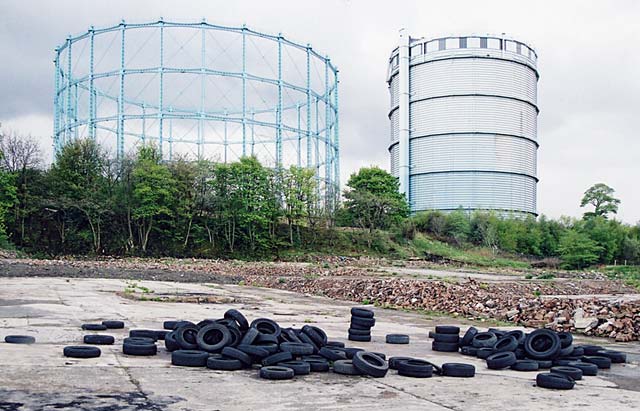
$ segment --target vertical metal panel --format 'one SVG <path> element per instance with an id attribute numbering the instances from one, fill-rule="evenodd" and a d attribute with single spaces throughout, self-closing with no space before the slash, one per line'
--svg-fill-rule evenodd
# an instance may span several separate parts
<path id="1" fill-rule="evenodd" d="M 390 116 L 391 132 L 391 138 L 390 143 L 393 143 L 398 141 L 399 137 L 399 109 L 398 111 L 397 109 L 392 112 Z"/>
<path id="2" fill-rule="evenodd" d="M 396 177 L 398 177 L 399 147 L 397 143 L 390 148 L 390 166 L 391 174 Z"/>

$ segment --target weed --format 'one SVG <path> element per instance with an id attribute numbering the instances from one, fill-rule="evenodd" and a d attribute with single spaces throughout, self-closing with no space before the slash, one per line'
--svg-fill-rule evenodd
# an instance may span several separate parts
<path id="1" fill-rule="evenodd" d="M 535 290 L 534 289 L 533 294 L 536 297 L 540 297 L 541 295 L 541 294 L 540 290 Z"/>
<path id="2" fill-rule="evenodd" d="M 283 277 L 279 277 L 278 279 L 278 283 L 282 284 L 285 283 L 286 283 L 286 279 Z"/>

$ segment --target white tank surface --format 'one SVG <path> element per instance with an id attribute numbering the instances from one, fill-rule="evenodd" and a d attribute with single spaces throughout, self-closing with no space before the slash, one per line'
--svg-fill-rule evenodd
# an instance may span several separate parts
<path id="1" fill-rule="evenodd" d="M 536 66 L 537 54 L 531 47 L 522 42 L 502 36 L 476 35 L 413 40 L 401 29 L 399 47 L 392 52 L 389 62 L 389 74 L 391 139 L 389 148 L 392 174 L 399 178 L 401 191 L 407 195 L 412 211 L 435 210 L 451 211 L 460 208 L 467 210 L 493 210 L 502 215 L 536 215 L 537 155 L 537 83 L 539 76 Z"/>

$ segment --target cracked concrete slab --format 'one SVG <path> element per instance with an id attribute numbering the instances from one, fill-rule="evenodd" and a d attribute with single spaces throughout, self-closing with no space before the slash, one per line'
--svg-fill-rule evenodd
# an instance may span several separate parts
<path id="1" fill-rule="evenodd" d="M 99 410 L 341 410 L 401 409 L 406 410 L 566 409 L 600 409 L 633 410 L 640 401 L 640 343 L 615 343 L 599 339 L 577 337 L 578 341 L 603 344 L 627 352 L 630 362 L 581 381 L 570 391 L 553 391 L 534 387 L 536 373 L 488 370 L 483 361 L 453 353 L 432 352 L 428 333 L 436 324 L 457 323 L 468 326 L 468 321 L 426 316 L 422 314 L 376 308 L 376 322 L 371 343 L 346 342 L 350 303 L 278 290 L 232 285 L 138 281 L 138 285 L 149 290 L 148 294 L 195 293 L 236 298 L 233 304 L 206 304 L 162 302 L 133 300 L 119 296 L 131 282 L 115 279 L 4 278 L 0 290 L 0 339 L 9 334 L 27 334 L 36 336 L 37 343 L 32 345 L 0 344 L 0 410 L 58 409 Z M 477 376 L 471 379 L 439 377 L 415 379 L 398 376 L 393 370 L 383 379 L 344 376 L 331 373 L 316 373 L 282 382 L 261 380 L 256 369 L 228 372 L 170 366 L 170 353 L 159 344 L 158 356 L 138 357 L 123 355 L 120 344 L 131 328 L 161 329 L 163 321 L 169 319 L 197 320 L 220 317 L 229 308 L 239 309 L 250 319 L 269 316 L 285 326 L 301 327 L 305 324 L 315 324 L 323 328 L 332 339 L 373 351 L 428 359 L 434 363 L 461 362 L 475 364 Z M 64 358 L 61 352 L 64 346 L 81 344 L 83 335 L 90 332 L 80 330 L 80 324 L 120 318 L 127 324 L 126 330 L 108 330 L 117 339 L 114 346 L 102 346 L 102 357 L 84 360 Z M 406 333 L 412 337 L 410 345 L 391 345 L 383 343 L 386 333 Z"/>

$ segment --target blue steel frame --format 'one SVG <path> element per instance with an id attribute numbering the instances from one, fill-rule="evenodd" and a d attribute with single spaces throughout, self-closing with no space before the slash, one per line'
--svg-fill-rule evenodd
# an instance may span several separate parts
<path id="1" fill-rule="evenodd" d="M 81 137 L 96 139 L 98 131 L 115 137 L 116 156 L 119 160 L 125 156 L 125 138 L 131 138 L 143 143 L 154 142 L 165 159 L 172 160 L 174 142 L 193 144 L 197 145 L 197 158 L 203 158 L 203 146 L 211 144 L 224 146 L 224 162 L 238 158 L 228 158 L 227 145 L 240 143 L 242 156 L 253 155 L 255 144 L 273 144 L 275 148 L 271 166 L 279 168 L 290 164 L 314 169 L 321 189 L 325 190 L 326 198 L 335 197 L 339 191 L 338 69 L 332 64 L 329 58 L 314 51 L 309 44 L 303 45 L 288 40 L 280 34 L 272 35 L 252 30 L 244 26 L 230 27 L 211 24 L 203 20 L 194 24 L 160 20 L 147 23 L 128 23 L 123 20 L 117 25 L 104 28 L 90 27 L 87 32 L 76 36 L 69 35 L 64 43 L 55 49 L 54 131 L 53 136 L 54 149 L 58 151 L 69 140 Z M 178 67 L 165 65 L 165 30 L 170 29 L 201 30 L 200 67 Z M 241 69 L 237 71 L 218 70 L 207 66 L 207 44 L 205 35 L 208 31 L 234 33 L 241 37 Z M 133 30 L 155 28 L 159 31 L 158 66 L 152 63 L 147 67 L 127 67 L 127 33 Z M 207 75 L 241 80 L 241 109 L 235 111 L 221 106 L 213 110 L 205 108 Z M 257 38 L 273 41 L 277 46 L 277 79 L 255 75 L 247 66 L 247 40 Z M 200 100 L 191 105 L 171 106 L 165 100 L 165 75 L 178 74 L 200 76 Z M 119 32 L 119 63 L 116 70 L 96 71 L 96 39 L 105 34 Z M 159 79 L 157 102 L 127 97 L 127 86 L 135 81 L 130 74 L 157 74 Z M 248 107 L 247 86 L 249 82 L 266 83 L 277 88 L 277 96 L 271 108 Z M 297 72 L 307 75 L 303 85 L 288 81 L 283 70 L 283 54 L 288 47 L 304 52 L 306 66 Z M 192 120 L 197 123 L 197 137 L 193 139 L 175 139 L 172 132 L 173 120 Z M 89 49 L 88 69 L 84 73 L 74 69 L 80 58 L 73 55 L 78 48 L 88 45 Z M 224 138 L 213 138 L 205 133 L 205 122 L 224 122 Z M 117 94 L 96 87 L 96 79 L 117 78 L 119 87 Z M 227 139 L 227 123 L 241 124 L 241 142 L 230 143 Z M 324 68 L 322 83 L 313 85 L 311 71 L 312 63 Z M 117 104 L 117 113 L 101 113 L 99 100 L 109 100 Z M 283 159 L 283 144 L 290 140 L 297 149 L 295 158 Z M 292 90 L 304 97 L 288 104 L 283 103 L 283 94 Z M 266 127 L 273 130 L 273 137 L 265 136 L 257 139 L 253 127 Z M 126 123 L 131 120 L 142 121 L 142 132 L 129 130 Z M 158 123 L 157 134 L 146 131 L 146 120 L 154 120 Z M 259 120 L 256 115 L 273 113 L 275 121 Z M 294 121 L 286 122 L 283 115 L 294 112 Z M 88 94 L 89 98 L 79 101 L 78 90 Z M 79 106 L 88 108 L 83 116 L 79 114 Z M 169 144 L 168 156 L 163 152 Z M 314 113 L 316 124 L 311 124 Z M 321 146 L 325 157 L 321 158 Z M 319 114 L 324 111 L 322 121 Z"/>

